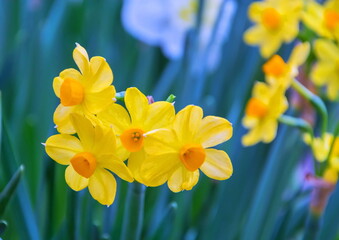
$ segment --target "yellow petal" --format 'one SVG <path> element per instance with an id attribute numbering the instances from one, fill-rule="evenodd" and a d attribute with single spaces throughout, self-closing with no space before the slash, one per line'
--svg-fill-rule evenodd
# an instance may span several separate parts
<path id="1" fill-rule="evenodd" d="M 60 89 L 62 84 L 64 80 L 63 79 L 59 77 L 55 77 L 53 81 L 53 89 L 56 96 L 60 98 Z"/>
<path id="2" fill-rule="evenodd" d="M 112 104 L 106 109 L 102 112 L 98 113 L 98 118 L 102 121 L 108 126 L 112 125 L 116 133 L 120 135 L 125 130 L 130 126 L 131 122 L 130 116 L 129 115 L 125 108 L 118 104 L 113 103 L 115 104 Z"/>
<path id="3" fill-rule="evenodd" d="M 144 139 L 144 148 L 147 153 L 153 155 L 157 155 L 161 154 L 168 153 L 178 152 L 179 147 L 180 147 L 178 139 L 173 129 L 159 129 L 158 130 L 147 133 L 146 132 L 146 136 Z"/>
<path id="4" fill-rule="evenodd" d="M 159 101 L 160 102 L 156 102 L 149 105 L 148 113 L 147 114 L 147 118 L 145 122 L 145 131 L 147 131 L 160 128 L 167 127 L 173 123 L 175 116 L 175 111 L 174 107 L 171 103 L 167 102 Z"/>
<path id="5" fill-rule="evenodd" d="M 83 75 L 87 75 L 89 72 L 89 60 L 88 55 L 86 51 L 80 44 L 76 43 L 76 47 L 73 52 L 73 58 L 80 70 Z"/>
<path id="6" fill-rule="evenodd" d="M 79 191 L 87 187 L 88 185 L 88 178 L 86 178 L 78 174 L 70 164 L 66 169 L 65 174 L 65 179 L 70 188 L 76 191 Z"/>
<path id="7" fill-rule="evenodd" d="M 233 131 L 232 124 L 227 120 L 223 118 L 219 117 L 212 116 L 208 116 L 204 118 L 203 117 L 201 124 L 201 125 L 197 133 L 197 138 L 204 148 L 215 146 L 224 142 L 228 140 L 232 137 Z"/>
<path id="8" fill-rule="evenodd" d="M 276 37 L 272 38 L 267 38 L 265 42 L 261 45 L 260 52 L 263 57 L 266 58 L 270 57 L 270 56 L 278 51 L 282 43 L 282 39 L 280 39 Z"/>
<path id="9" fill-rule="evenodd" d="M 262 134 L 262 130 L 260 126 L 260 125 L 255 127 L 251 129 L 250 129 L 248 133 L 242 137 L 242 144 L 245 146 L 250 146 L 255 144 L 261 141 Z"/>
<path id="10" fill-rule="evenodd" d="M 339 47 L 336 46 L 332 41 L 323 39 L 318 39 L 320 40 L 316 40 L 314 45 L 314 49 L 318 58 L 329 61 L 333 61 L 334 62 L 338 59 L 339 53 Z"/>
<path id="11" fill-rule="evenodd" d="M 95 128 L 95 136 L 94 145 L 92 150 L 95 155 L 99 157 L 99 156 L 104 155 L 111 154 L 115 155 L 116 153 L 116 135 L 112 128 L 105 127 L 101 125 L 96 125 Z"/>
<path id="12" fill-rule="evenodd" d="M 96 114 L 104 110 L 110 105 L 115 102 L 114 101 L 114 100 L 116 92 L 114 86 L 110 86 L 106 88 L 99 92 L 90 92 L 86 93 L 83 104 L 90 113 L 95 114 Z"/>
<path id="13" fill-rule="evenodd" d="M 171 174 L 179 167 L 181 167 L 181 163 L 177 153 L 166 153 L 168 154 L 156 155 L 158 156 L 151 155 L 147 156 L 146 160 L 143 163 L 141 167 L 140 174 L 143 179 L 148 186 L 159 186 L 165 183 L 168 179 Z"/>
<path id="14" fill-rule="evenodd" d="M 201 123 L 203 115 L 203 111 L 200 107 L 192 105 L 188 105 L 177 114 L 174 122 L 173 127 L 178 137 L 179 141 L 182 141 L 183 143 L 190 142 L 192 141 Z"/>
<path id="15" fill-rule="evenodd" d="M 60 133 L 72 134 L 75 133 L 75 130 L 72 123 L 70 118 L 70 114 L 76 112 L 76 110 L 77 106 L 66 107 L 61 104 L 59 104 L 54 113 L 53 118 L 55 125 L 56 123 L 57 129 Z"/>
<path id="16" fill-rule="evenodd" d="M 45 147 L 47 154 L 54 160 L 60 164 L 65 165 L 69 164 L 71 158 L 76 154 L 83 151 L 83 148 L 79 140 L 75 137 L 70 135 L 62 134 L 58 134 L 52 136 L 47 139 Z"/>
<path id="17" fill-rule="evenodd" d="M 60 77 L 63 79 L 70 78 L 76 80 L 80 82 L 82 82 L 82 78 L 83 78 L 80 72 L 75 69 L 71 68 L 67 69 L 66 69 L 61 72 L 59 76 Z"/>
<path id="18" fill-rule="evenodd" d="M 205 149 L 206 157 L 205 161 L 201 167 L 200 168 L 203 173 L 207 176 L 214 179 L 219 180 L 224 180 L 230 178 L 233 172 L 233 169 L 231 161 L 227 153 L 223 151 L 214 149 Z"/>
<path id="19" fill-rule="evenodd" d="M 306 60 L 309 54 L 310 50 L 310 44 L 307 42 L 299 44 L 293 49 L 293 50 L 289 59 L 288 64 L 292 66 L 299 66 L 303 64 Z"/>
<path id="20" fill-rule="evenodd" d="M 242 125 L 247 128 L 252 128 L 258 124 L 259 119 L 257 117 L 253 117 L 245 115 L 242 120 Z"/>
<path id="21" fill-rule="evenodd" d="M 131 171 L 133 175 L 134 179 L 141 183 L 144 183 L 142 178 L 140 175 L 140 169 L 145 159 L 145 154 L 144 150 L 141 150 L 137 152 L 132 152 L 129 157 L 128 162 L 128 167 Z"/>
<path id="22" fill-rule="evenodd" d="M 92 75 L 90 79 L 86 80 L 91 81 L 90 83 L 91 87 L 91 91 L 96 92 L 102 91 L 103 90 L 112 84 L 113 80 L 113 74 L 111 69 L 109 65 L 103 57 L 92 57 L 90 61 L 90 67 Z"/>
<path id="23" fill-rule="evenodd" d="M 88 186 L 89 190 L 90 193 L 93 198 L 103 205 L 107 205 L 108 206 L 112 204 L 115 198 L 117 185 L 114 176 L 106 170 L 105 169 L 97 168 L 93 175 L 90 177 Z"/>
<path id="24" fill-rule="evenodd" d="M 119 176 L 122 179 L 126 181 L 131 182 L 134 180 L 131 172 L 124 163 L 123 161 L 122 161 L 117 157 L 113 155 L 101 155 L 97 160 L 99 164 L 100 167 L 107 169 Z"/>
<path id="25" fill-rule="evenodd" d="M 93 125 L 90 120 L 88 120 L 85 116 L 78 114 L 71 114 L 71 119 L 74 127 L 78 135 L 85 150 L 91 152 L 92 149 L 95 143 L 95 130 Z"/>
<path id="26" fill-rule="evenodd" d="M 273 121 L 267 121 L 263 127 L 262 128 L 262 132 L 265 134 L 262 134 L 262 141 L 266 143 L 268 143 L 274 140 L 275 137 L 277 132 L 278 124 L 276 120 L 271 120 Z"/>
<path id="27" fill-rule="evenodd" d="M 311 73 L 311 78 L 314 83 L 318 86 L 321 86 L 328 82 L 331 78 L 335 68 L 334 64 L 330 62 L 326 62 L 320 61 L 315 66 L 312 72 Z"/>
<path id="28" fill-rule="evenodd" d="M 267 35 L 266 30 L 261 26 L 254 26 L 247 30 L 244 34 L 244 40 L 247 44 L 252 45 L 256 45 L 263 42 L 264 37 Z"/>
<path id="29" fill-rule="evenodd" d="M 182 166 L 173 172 L 168 181 L 168 185 L 169 189 L 173 192 L 179 192 L 185 190 L 190 190 L 195 186 L 199 179 L 199 170 L 197 170 L 193 172 L 187 170 Z"/>
<path id="30" fill-rule="evenodd" d="M 248 15 L 251 20 L 256 22 L 260 22 L 261 20 L 262 12 L 267 5 L 266 3 L 262 2 L 255 2 L 251 4 L 248 9 Z"/>
<path id="31" fill-rule="evenodd" d="M 125 97 L 125 104 L 128 110 L 132 120 L 133 125 L 134 124 L 143 124 L 146 118 L 148 112 L 148 108 L 149 104 L 148 105 L 148 100 L 145 95 L 141 93 L 138 89 L 133 87 L 134 88 L 129 88 L 126 90 Z"/>

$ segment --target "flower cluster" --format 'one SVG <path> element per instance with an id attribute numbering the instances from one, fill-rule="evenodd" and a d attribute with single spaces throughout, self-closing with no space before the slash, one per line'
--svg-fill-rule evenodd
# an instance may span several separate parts
<path id="1" fill-rule="evenodd" d="M 192 189 L 199 179 L 200 170 L 209 177 L 218 180 L 228 179 L 232 174 L 233 170 L 231 161 L 226 152 L 211 148 L 230 139 L 233 131 L 232 124 L 226 119 L 214 116 L 203 117 L 203 111 L 200 107 L 191 105 L 187 106 L 176 114 L 173 103 L 165 101 L 155 102 L 133 87 L 129 88 L 124 92 L 123 105 L 117 103 L 115 87 L 111 85 L 113 81 L 113 74 L 106 60 L 101 57 L 93 57 L 89 59 L 85 49 L 78 44 L 73 53 L 73 58 L 80 70 L 68 69 L 61 72 L 59 76 L 54 79 L 53 86 L 56 96 L 60 98 L 60 103 L 54 114 L 54 122 L 59 133 L 48 138 L 45 144 L 45 148 L 48 155 L 59 164 L 66 165 L 65 178 L 67 183 L 73 190 L 78 191 L 88 187 L 90 193 L 94 199 L 105 205 L 111 205 L 114 201 L 116 190 L 116 181 L 112 173 L 129 182 L 135 180 L 147 186 L 158 186 L 167 182 L 169 188 L 174 192 Z"/>
<path id="2" fill-rule="evenodd" d="M 256 83 L 253 90 L 253 96 L 247 103 L 243 125 L 251 131 L 243 137 L 243 144 L 247 146 L 255 144 L 261 141 L 270 142 L 275 138 L 278 122 L 297 127 L 305 132 L 304 140 L 311 148 L 314 156 L 317 161 L 316 174 L 329 182 L 336 182 L 338 178 L 339 166 L 339 122 L 333 134 L 328 131 L 328 115 L 326 105 L 317 93 L 326 90 L 327 99 L 333 101 L 338 100 L 339 90 L 339 0 L 329 0 L 322 4 L 312 1 L 266 0 L 250 4 L 248 17 L 257 24 L 245 32 L 244 37 L 245 42 L 251 45 L 258 45 L 262 56 L 269 59 L 263 66 L 266 83 Z M 284 93 L 291 87 L 313 105 L 318 112 L 321 119 L 321 132 L 318 137 L 313 136 L 317 129 L 303 119 L 284 115 L 288 107 L 288 103 Z M 296 43 L 287 62 L 276 53 L 283 43 L 289 43 L 298 38 L 304 43 Z M 302 84 L 314 84 L 319 88 L 313 92 L 309 90 Z M 300 78 L 302 82 L 296 79 Z"/>

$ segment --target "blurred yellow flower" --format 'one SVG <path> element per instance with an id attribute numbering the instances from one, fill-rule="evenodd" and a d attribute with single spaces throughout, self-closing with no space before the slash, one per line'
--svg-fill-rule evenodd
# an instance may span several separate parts
<path id="1" fill-rule="evenodd" d="M 265 1 L 255 2 L 250 5 L 248 13 L 249 17 L 256 25 L 247 30 L 244 34 L 244 39 L 247 44 L 254 45 L 259 45 L 261 54 L 265 59 L 269 57 L 279 49 L 283 42 L 291 42 L 297 35 L 299 31 L 299 19 L 301 15 L 301 11 L 303 6 L 303 1 L 299 0 L 289 1 L 291 0 L 267 0 Z"/>
<path id="2" fill-rule="evenodd" d="M 223 118 L 212 116 L 207 116 L 203 119 L 203 112 L 201 108 L 197 106 L 189 105 L 179 112 L 175 118 L 172 129 L 164 129 L 148 134 L 147 138 L 154 140 L 152 144 L 145 145 L 145 151 L 149 154 L 143 163 L 141 169 L 141 176 L 148 185 L 153 186 L 158 186 L 166 182 L 171 191 L 176 192 L 184 190 L 191 190 L 198 181 L 199 177 L 199 169 L 206 175 L 211 178 L 219 180 L 224 180 L 229 178 L 233 172 L 232 164 L 229 157 L 226 152 L 210 148 L 229 140 L 232 136 L 233 131 L 232 124 L 227 120 Z"/>
<path id="3" fill-rule="evenodd" d="M 113 172 L 126 181 L 132 182 L 133 178 L 130 171 L 121 159 L 116 152 L 116 137 L 114 131 L 109 128 L 104 128 L 99 125 L 93 126 L 91 121 L 80 115 L 72 114 L 71 118 L 79 139 L 74 136 L 66 134 L 60 134 L 54 135 L 48 138 L 45 144 L 46 151 L 49 156 L 58 163 L 64 165 L 68 165 L 65 172 L 65 178 L 68 185 L 75 191 L 80 191 L 88 186 L 89 191 L 93 198 L 104 205 L 111 205 L 114 201 L 116 190 L 116 181 L 114 177 L 109 171 Z"/>
<path id="4" fill-rule="evenodd" d="M 327 1 L 323 6 L 315 1 L 310 0 L 307 1 L 306 8 L 302 16 L 302 19 L 305 24 L 319 35 L 326 38 L 339 40 L 339 1 L 335 0 Z"/>
<path id="5" fill-rule="evenodd" d="M 329 40 L 324 39 L 320 39 L 315 41 L 314 47 L 315 53 L 318 59 L 318 61 L 311 73 L 311 78 L 314 83 L 318 86 L 327 86 L 327 92 L 329 99 L 334 100 L 338 97 L 339 91 L 339 46 Z"/>
<path id="6" fill-rule="evenodd" d="M 132 172 L 135 179 L 143 184 L 143 181 L 139 174 L 140 167 L 145 158 L 144 146 L 148 144 L 153 144 L 153 141 L 149 138 L 147 136 L 150 132 L 160 128 L 169 127 L 173 122 L 175 115 L 174 107 L 171 103 L 163 101 L 156 102 L 149 104 L 147 97 L 140 92 L 137 88 L 127 88 L 125 95 L 125 103 L 128 113 L 124 107 L 117 104 L 113 104 L 106 110 L 97 115 L 100 120 L 107 126 L 112 126 L 119 137 L 118 140 L 124 148 L 126 158 L 128 158 L 128 167 Z"/>
<path id="7" fill-rule="evenodd" d="M 266 84 L 261 82 L 257 82 L 253 89 L 253 93 L 252 97 L 248 102 L 245 111 L 245 115 L 242 122 L 246 128 L 250 129 L 248 133 L 242 137 L 242 141 L 243 145 L 248 146 L 253 145 L 261 141 L 266 143 L 270 142 L 275 138 L 277 130 L 278 124 L 278 118 L 287 110 L 288 104 L 286 97 L 284 95 L 284 90 L 281 86 L 277 88 Z"/>
<path id="8" fill-rule="evenodd" d="M 330 167 L 326 169 L 323 176 L 324 180 L 326 180 L 328 182 L 332 183 L 336 183 L 338 180 L 338 171 L 335 169 Z"/>
<path id="9" fill-rule="evenodd" d="M 263 72 L 265 73 L 266 81 L 270 84 L 276 86 L 281 86 L 285 89 L 289 88 L 291 83 L 297 76 L 299 72 L 298 69 L 306 60 L 309 54 L 310 50 L 310 43 L 307 42 L 296 45 L 292 52 L 288 61 L 286 63 L 279 55 L 275 55 L 268 61 L 263 65 Z"/>
<path id="10" fill-rule="evenodd" d="M 114 102 L 115 96 L 115 88 L 111 85 L 113 80 L 113 74 L 108 64 L 104 58 L 100 57 L 92 57 L 90 62 L 86 50 L 77 43 L 73 53 L 73 58 L 82 73 L 72 68 L 62 71 L 58 77 L 54 78 L 53 87 L 56 96 L 60 98 L 60 104 L 57 108 L 53 116 L 57 129 L 61 133 L 71 134 L 76 132 L 70 118 L 71 113 L 75 113 L 82 114 L 90 118 L 92 115 L 104 110 L 108 106 Z"/>

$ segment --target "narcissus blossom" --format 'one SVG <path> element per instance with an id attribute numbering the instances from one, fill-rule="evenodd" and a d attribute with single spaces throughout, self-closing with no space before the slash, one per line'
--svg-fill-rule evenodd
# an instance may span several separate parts
<path id="1" fill-rule="evenodd" d="M 259 46 L 261 55 L 265 58 L 269 57 L 277 51 L 283 43 L 288 43 L 295 39 L 299 31 L 299 22 L 304 1 L 298 0 L 289 1 L 291 0 L 267 0 L 265 1 L 255 2 L 250 5 L 248 13 L 249 17 L 255 24 L 254 26 L 247 30 L 244 34 L 244 39 L 247 44 Z"/>
<path id="2" fill-rule="evenodd" d="M 256 144 L 261 141 L 267 143 L 272 141 L 275 137 L 277 132 L 278 124 L 278 118 L 286 111 L 288 107 L 288 103 L 286 98 L 284 94 L 285 93 L 284 88 L 280 87 L 273 87 L 261 82 L 257 82 L 253 89 L 253 94 L 251 99 L 247 103 L 245 111 L 245 115 L 242 121 L 244 127 L 248 128 L 249 132 L 243 136 L 242 141 L 243 145 L 247 146 Z"/>
<path id="3" fill-rule="evenodd" d="M 297 76 L 299 72 L 298 69 L 306 60 L 309 54 L 310 48 L 310 43 L 307 42 L 296 45 L 292 52 L 288 61 L 286 63 L 279 55 L 275 55 L 263 65 L 263 72 L 265 73 L 266 81 L 273 86 L 282 86 L 285 90 L 289 87 L 291 83 Z"/>
<path id="4" fill-rule="evenodd" d="M 72 122 L 79 138 L 66 134 L 60 134 L 54 135 L 48 138 L 45 144 L 45 148 L 48 155 L 59 164 L 66 165 L 65 178 L 67 183 L 73 190 L 78 191 L 88 187 L 90 193 L 94 199 L 104 205 L 111 205 L 114 200 L 116 192 L 116 181 L 111 172 L 115 173 L 121 178 L 132 183 L 133 179 L 131 172 L 117 154 L 116 149 L 116 137 L 114 131 L 109 128 L 104 128 L 99 125 L 93 126 L 91 121 L 80 115 L 71 114 Z"/>
<path id="5" fill-rule="evenodd" d="M 334 0 L 326 1 L 325 5 L 322 5 L 312 0 L 308 0 L 306 3 L 306 8 L 302 16 L 303 22 L 310 28 L 322 37 L 334 40 L 339 40 L 339 0 Z"/>
<path id="6" fill-rule="evenodd" d="M 334 100 L 338 97 L 339 91 L 339 46 L 333 42 L 329 40 L 324 39 L 320 39 L 315 41 L 314 46 L 314 50 L 317 57 L 318 61 L 315 66 L 311 73 L 311 78 L 314 83 L 318 86 L 326 86 L 329 99 Z"/>
<path id="7" fill-rule="evenodd" d="M 171 191 L 176 192 L 184 190 L 191 190 L 198 181 L 200 170 L 206 175 L 211 178 L 219 180 L 224 180 L 229 178 L 233 172 L 232 164 L 229 157 L 226 152 L 210 148 L 231 139 L 233 129 L 231 123 L 223 118 L 212 116 L 203 117 L 203 112 L 200 107 L 189 105 L 179 112 L 175 118 L 172 129 L 166 129 L 155 131 L 146 136 L 154 142 L 145 146 L 145 150 L 148 155 L 142 165 L 140 175 L 149 186 L 157 186 L 166 182 Z"/>
<path id="8" fill-rule="evenodd" d="M 90 117 L 105 109 L 108 106 L 114 102 L 116 92 L 114 86 L 112 86 L 113 76 L 111 69 L 105 59 L 101 57 L 93 57 L 89 60 L 86 50 L 77 43 L 73 53 L 73 58 L 80 70 L 80 72 L 75 69 L 71 68 L 62 71 L 58 77 L 54 78 L 53 87 L 56 96 L 60 98 L 60 104 L 57 108 L 54 114 L 54 122 L 59 132 L 70 134 L 75 133 L 75 129 L 71 122 L 70 115 L 73 113 L 77 113 Z"/>
<path id="9" fill-rule="evenodd" d="M 160 128 L 165 128 L 170 126 L 174 120 L 175 114 L 174 106 L 171 103 L 163 101 L 156 102 L 149 104 L 147 97 L 136 88 L 127 88 L 124 99 L 127 110 L 119 104 L 113 104 L 106 110 L 98 114 L 98 117 L 105 125 L 113 127 L 119 139 L 118 140 L 125 149 L 125 154 L 128 159 L 128 167 L 132 172 L 135 179 L 143 184 L 143 181 L 139 173 L 141 165 L 145 158 L 144 146 L 154 144 L 152 140 L 146 136 L 152 131 L 154 131 Z"/>

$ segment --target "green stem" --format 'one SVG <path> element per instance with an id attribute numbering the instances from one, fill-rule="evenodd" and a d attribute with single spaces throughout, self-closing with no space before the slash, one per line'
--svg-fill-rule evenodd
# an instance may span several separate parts
<path id="1" fill-rule="evenodd" d="M 322 163 L 321 168 L 321 173 L 323 173 L 326 169 L 329 163 L 330 157 L 333 151 L 335 143 L 336 143 L 337 140 L 338 142 L 337 138 L 339 135 L 339 121 L 336 126 L 335 130 L 333 134 L 333 138 L 330 148 L 329 152 L 325 161 Z"/>
<path id="2" fill-rule="evenodd" d="M 322 123 L 321 128 L 322 135 L 326 133 L 327 129 L 328 117 L 328 115 L 326 107 L 324 103 L 319 96 L 318 96 L 314 94 L 303 85 L 301 83 L 294 79 L 292 82 L 292 86 L 296 91 L 310 102 L 320 114 L 322 119 Z"/>
<path id="3" fill-rule="evenodd" d="M 321 215 L 318 215 L 316 214 L 311 211 L 309 211 L 309 214 L 307 219 L 305 232 L 303 238 L 303 240 L 311 240 L 316 239 L 320 228 L 320 223 Z"/>
<path id="4" fill-rule="evenodd" d="M 283 115 L 278 119 L 278 121 L 289 126 L 295 127 L 299 129 L 303 132 L 309 133 L 312 139 L 314 138 L 314 135 L 313 130 L 310 124 L 304 120 L 300 118 L 293 117 L 285 115 Z"/>
<path id="5" fill-rule="evenodd" d="M 138 182 L 134 182 L 129 185 L 124 216 L 123 227 L 122 231 L 121 240 L 137 240 L 141 239 L 141 232 L 143 223 L 144 207 L 145 191 L 146 187 Z"/>

